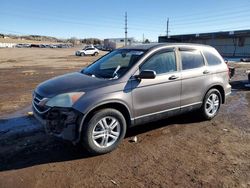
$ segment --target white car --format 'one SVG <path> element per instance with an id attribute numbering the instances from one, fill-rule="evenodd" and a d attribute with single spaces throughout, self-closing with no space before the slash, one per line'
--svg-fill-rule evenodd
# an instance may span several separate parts
<path id="1" fill-rule="evenodd" d="M 99 54 L 99 50 L 93 47 L 89 47 L 85 48 L 81 50 L 76 51 L 75 55 L 78 56 L 83 56 L 88 55 L 97 56 Z"/>

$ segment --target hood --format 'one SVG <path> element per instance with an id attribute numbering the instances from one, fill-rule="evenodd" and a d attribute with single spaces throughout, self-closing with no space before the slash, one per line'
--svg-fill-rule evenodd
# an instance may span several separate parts
<path id="1" fill-rule="evenodd" d="M 80 91 L 85 91 L 103 86 L 109 82 L 109 80 L 101 79 L 93 77 L 83 74 L 79 72 L 74 72 L 76 73 L 71 73 L 56 77 L 46 81 L 39 84 L 35 91 L 35 92 L 44 97 L 48 97 L 49 98 L 62 93 L 66 93 Z"/>

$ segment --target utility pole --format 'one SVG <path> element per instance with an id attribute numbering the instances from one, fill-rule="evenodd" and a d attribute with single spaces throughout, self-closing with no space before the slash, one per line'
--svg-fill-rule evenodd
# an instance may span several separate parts
<path id="1" fill-rule="evenodd" d="M 127 25 L 127 12 L 125 12 L 125 46 L 127 46 L 127 28 L 128 30 Z"/>
<path id="2" fill-rule="evenodd" d="M 144 43 L 144 32 L 143 34 L 142 43 Z"/>
<path id="3" fill-rule="evenodd" d="M 168 39 L 169 36 L 169 18 L 167 18 L 167 26 L 166 35 Z"/>

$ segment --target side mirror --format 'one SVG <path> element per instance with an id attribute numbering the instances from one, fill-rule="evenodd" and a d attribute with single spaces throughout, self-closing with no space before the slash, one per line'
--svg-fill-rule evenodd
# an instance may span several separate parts
<path id="1" fill-rule="evenodd" d="M 140 79 L 154 79 L 156 76 L 156 72 L 151 70 L 145 70 L 141 72 L 140 73 L 140 74 L 135 76 L 135 78 Z"/>

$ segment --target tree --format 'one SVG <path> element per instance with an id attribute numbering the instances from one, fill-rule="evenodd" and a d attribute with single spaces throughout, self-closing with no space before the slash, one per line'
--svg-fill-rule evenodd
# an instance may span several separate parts
<path id="1" fill-rule="evenodd" d="M 149 39 L 145 39 L 144 43 L 150 43 Z"/>
<path id="2" fill-rule="evenodd" d="M 79 42 L 78 41 L 76 37 L 71 37 L 69 40 L 69 42 L 73 44 L 74 45 L 75 45 Z"/>

